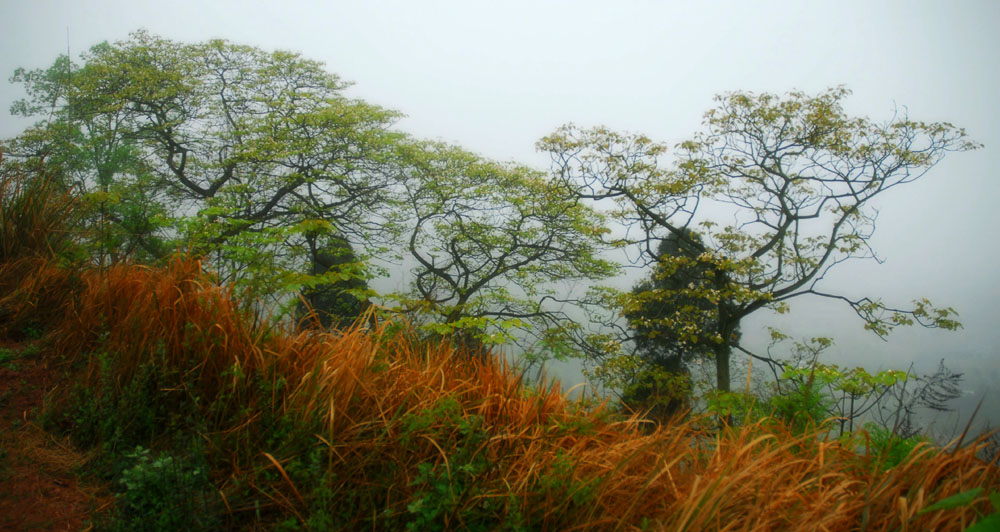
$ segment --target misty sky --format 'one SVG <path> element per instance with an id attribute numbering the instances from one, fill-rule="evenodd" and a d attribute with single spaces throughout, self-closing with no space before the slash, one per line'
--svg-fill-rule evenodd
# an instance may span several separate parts
<path id="1" fill-rule="evenodd" d="M 963 420 L 984 392 L 993 422 L 1000 425 L 1000 368 L 997 276 L 1000 181 L 995 174 L 1000 165 L 1000 1 L 847 1 L 820 3 L 802 2 L 506 1 L 198 2 L 0 0 L 0 73 L 8 78 L 16 67 L 44 68 L 69 47 L 73 57 L 102 40 L 122 40 L 139 27 L 172 40 L 195 42 L 217 37 L 270 49 L 288 49 L 326 63 L 328 69 L 355 83 L 349 94 L 408 114 L 397 126 L 417 136 L 454 142 L 489 157 L 547 167 L 547 157 L 534 151 L 534 142 L 566 121 L 640 132 L 672 145 L 693 135 L 716 93 L 734 90 L 783 92 L 793 89 L 814 92 L 843 83 L 855 93 L 845 104 L 849 112 L 882 120 L 904 105 L 913 119 L 952 122 L 986 147 L 975 152 L 951 154 L 922 180 L 882 197 L 874 248 L 886 262 L 846 264 L 829 278 L 846 296 L 881 295 L 887 303 L 903 306 L 919 296 L 957 309 L 966 328 L 958 332 L 901 330 L 884 343 L 866 332 L 847 310 L 827 304 L 795 304 L 789 317 L 761 316 L 742 328 L 751 341 L 764 324 L 777 323 L 796 336 L 833 336 L 837 343 L 827 362 L 864 365 L 871 370 L 915 364 L 928 371 L 942 358 L 967 375 L 966 388 L 975 392 L 960 403 Z M 0 82 L 0 101 L 5 109 L 22 95 L 19 86 Z M 4 113 L 0 137 L 14 136 L 27 124 Z"/>

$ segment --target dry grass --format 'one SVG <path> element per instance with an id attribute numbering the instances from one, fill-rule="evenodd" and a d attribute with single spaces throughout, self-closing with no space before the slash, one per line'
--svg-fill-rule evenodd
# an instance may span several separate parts
<path id="1" fill-rule="evenodd" d="M 0 152 L 0 263 L 9 264 L 30 256 L 54 257 L 69 240 L 71 232 L 79 218 L 79 203 L 63 189 L 55 178 L 44 172 L 26 172 L 19 167 L 3 166 L 3 158 Z"/>
<path id="2" fill-rule="evenodd" d="M 884 472 L 857 450 L 814 434 L 797 435 L 772 422 L 712 431 L 699 428 L 698 420 L 655 427 L 637 416 L 622 417 L 602 406 L 585 408 L 563 396 L 557 383 L 525 387 L 516 370 L 501 362 L 472 360 L 446 344 L 424 344 L 403 324 L 385 320 L 376 327 L 329 332 L 278 330 L 252 327 L 229 293 L 202 274 L 198 261 L 180 256 L 164 269 L 121 264 L 102 271 L 82 271 L 77 281 L 47 258 L 23 268 L 20 258 L 0 263 L 0 310 L 6 316 L 46 315 L 56 353 L 84 363 L 77 378 L 94 383 L 103 371 L 122 389 L 144 364 L 155 364 L 177 378 L 158 392 L 196 398 L 205 423 L 199 436 L 208 443 L 214 477 L 229 513 L 266 524 L 291 515 L 304 522 L 325 506 L 336 512 L 334 523 L 342 529 L 399 528 L 416 521 L 446 529 L 577 530 L 962 530 L 988 509 L 985 495 L 972 507 L 917 514 L 932 502 L 974 487 L 998 488 L 998 468 L 975 458 L 984 440 L 953 451 L 919 447 L 903 464 Z M 306 451 L 319 457 L 319 471 L 303 472 Z M 274 437 L 277 419 L 296 428 L 283 439 Z M 113 353 L 110 371 L 93 353 Z"/>
<path id="3" fill-rule="evenodd" d="M 260 346 L 260 331 L 252 331 L 239 313 L 228 292 L 218 287 L 202 274 L 199 262 L 178 257 L 163 269 L 121 264 L 102 270 L 88 270 L 81 275 L 82 288 L 77 296 L 67 301 L 64 308 L 65 314 L 56 334 L 56 352 L 68 357 L 75 354 L 102 351 L 115 354 L 115 373 L 125 381 L 145 362 L 154 361 L 185 372 L 194 378 L 205 397 L 214 397 L 221 390 L 224 371 L 237 367 L 252 372 L 264 365 Z"/>
<path id="4" fill-rule="evenodd" d="M 55 259 L 71 242 L 71 234 L 78 220 L 77 202 L 61 188 L 55 180 L 43 173 L 30 175 L 16 168 L 0 165 L 0 334 L 14 338 L 27 329 L 37 328 L 58 318 L 58 308 L 73 277 L 71 269 L 54 267 Z"/>
<path id="5" fill-rule="evenodd" d="M 416 472 L 419 464 L 431 464 L 447 476 L 464 444 L 459 422 L 466 419 L 487 435 L 471 452 L 486 464 L 474 473 L 478 487 L 452 509 L 448 527 L 461 528 L 461 517 L 494 500 L 498 520 L 519 508 L 540 529 L 635 529 L 644 522 L 656 529 L 683 530 L 962 530 L 976 515 L 973 508 L 917 515 L 929 503 L 976 486 L 997 486 L 997 469 L 974 458 L 981 442 L 950 453 L 922 447 L 905 463 L 884 473 L 852 449 L 811 435 L 795 435 L 774 424 L 743 426 L 712 434 L 699 430 L 693 422 L 652 428 L 636 417 L 620 419 L 602 408 L 584 409 L 562 396 L 555 382 L 538 390 L 522 386 L 515 371 L 501 363 L 485 363 L 463 357 L 446 344 L 427 346 L 413 340 L 399 324 L 383 323 L 376 329 L 321 333 L 313 331 L 266 335 L 245 327 L 226 292 L 200 278 L 196 261 L 178 259 L 164 271 L 126 265 L 84 275 L 84 286 L 58 335 L 62 353 L 85 352 L 101 341 L 103 349 L 117 353 L 123 379 L 157 348 L 178 368 L 197 373 L 198 393 L 207 398 L 221 393 L 225 370 L 232 366 L 286 380 L 285 388 L 270 388 L 281 397 L 258 399 L 242 384 L 226 388 L 241 392 L 235 401 L 253 405 L 280 405 L 283 415 L 323 421 L 314 438 L 324 447 L 334 494 L 381 488 L 379 511 L 403 517 L 421 488 Z M 297 457 L 262 447 L 249 454 L 249 463 L 231 464 L 232 470 L 270 469 L 280 474 L 268 486 L 260 476 L 254 485 L 289 512 L 306 516 L 313 486 L 297 485 L 283 468 Z M 433 412 L 450 399 L 459 409 L 414 431 L 405 421 Z M 395 479 L 372 478 L 386 464 L 394 464 Z M 255 414 L 246 414 L 245 425 L 218 430 L 250 430 Z M 363 525 L 370 516 L 360 513 L 351 524 Z"/>

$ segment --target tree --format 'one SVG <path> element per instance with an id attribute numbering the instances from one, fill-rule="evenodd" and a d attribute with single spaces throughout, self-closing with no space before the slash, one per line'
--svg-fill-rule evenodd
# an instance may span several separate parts
<path id="1" fill-rule="evenodd" d="M 674 327 L 661 327 L 657 325 L 681 315 L 686 322 L 699 321 L 696 331 L 715 328 L 711 321 L 716 317 L 715 305 L 705 299 L 685 297 L 684 293 L 673 295 L 678 292 L 690 290 L 705 283 L 708 270 L 705 265 L 697 261 L 698 251 L 689 245 L 686 241 L 701 242 L 700 237 L 685 229 L 684 238 L 671 234 L 661 241 L 657 250 L 659 260 L 648 279 L 637 284 L 630 293 L 630 302 L 634 304 L 622 311 L 630 326 L 636 333 L 634 340 L 638 351 L 645 353 L 652 363 L 679 371 L 686 360 L 706 350 L 705 339 L 697 333 L 687 334 Z M 692 318 L 694 313 L 701 314 L 700 318 Z"/>
<path id="2" fill-rule="evenodd" d="M 46 70 L 16 70 L 10 81 L 24 83 L 29 98 L 13 103 L 11 113 L 28 117 L 41 115 L 47 118 L 5 144 L 4 151 L 31 165 L 45 162 L 47 174 L 55 177 L 66 187 L 74 187 L 87 195 L 80 209 L 89 211 L 84 218 L 94 230 L 90 232 L 98 261 L 135 257 L 149 259 L 161 255 L 167 247 L 157 233 L 166 214 L 153 185 L 153 178 L 134 139 L 123 134 L 126 114 L 123 109 L 105 106 L 98 112 L 78 112 L 82 108 L 97 108 L 93 97 L 80 86 L 87 78 L 96 76 L 90 70 L 87 75 L 66 56 L 61 56 Z"/>
<path id="3" fill-rule="evenodd" d="M 300 302 L 297 308 L 298 317 L 310 317 L 313 323 L 324 329 L 348 327 L 363 314 L 368 305 L 368 298 L 372 293 L 364 277 L 364 265 L 359 262 L 349 242 L 345 239 L 336 235 L 323 234 L 322 229 L 329 228 L 329 224 L 318 224 L 321 228 L 304 233 L 309 250 L 310 270 L 305 280 L 307 284 L 300 292 Z"/>
<path id="4" fill-rule="evenodd" d="M 698 250 L 689 245 L 687 241 L 702 242 L 700 237 L 685 228 L 683 239 L 677 235 L 670 234 L 660 241 L 657 250 L 658 261 L 647 279 L 635 285 L 628 297 L 628 305 L 622 309 L 632 334 L 628 338 L 634 345 L 637 359 L 636 370 L 625 387 L 622 399 L 626 404 L 652 407 L 660 417 L 670 417 L 681 410 L 691 390 L 689 363 L 694 357 L 711 356 L 712 346 L 703 335 L 695 334 L 673 327 L 663 327 L 662 323 L 672 323 L 679 319 L 687 323 L 697 323 L 697 331 L 712 330 L 718 326 L 711 321 L 717 318 L 716 305 L 706 299 L 688 297 L 682 292 L 708 286 L 708 268 L 697 260 Z"/>
<path id="5" fill-rule="evenodd" d="M 935 308 L 925 299 L 916 300 L 910 308 L 890 308 L 879 299 L 826 292 L 823 280 L 831 269 L 849 259 L 878 259 L 868 243 L 876 227 L 873 201 L 892 189 L 922 177 L 948 152 L 976 149 L 963 130 L 949 124 L 912 121 L 902 111 L 883 123 L 848 116 L 840 104 L 850 91 L 834 87 L 813 97 L 796 91 L 783 96 L 737 92 L 717 96 L 718 107 L 704 114 L 705 131 L 680 144 L 675 162 L 666 169 L 659 164 L 668 147 L 640 135 L 622 134 L 599 128 L 584 130 L 567 125 L 538 143 L 551 154 L 555 171 L 581 200 L 613 200 L 618 207 L 613 216 L 629 229 L 621 243 L 638 245 L 647 262 L 668 270 L 691 259 L 656 255 L 656 243 L 672 235 L 698 253 L 696 261 L 704 269 L 707 282 L 660 293 L 665 303 L 672 306 L 686 298 L 710 302 L 714 315 L 707 330 L 700 310 L 669 319 L 650 319 L 651 325 L 697 341 L 710 340 L 716 364 L 718 390 L 730 389 L 729 361 L 732 350 L 746 351 L 734 335 L 743 319 L 765 308 L 784 313 L 791 299 L 813 295 L 846 303 L 872 332 L 884 338 L 896 326 L 909 325 L 954 329 L 960 326 L 952 308 Z M 625 293 L 620 302 L 626 313 L 637 304 L 636 298 Z M 721 225 L 712 219 L 717 212 L 732 221 Z"/>
<path id="6" fill-rule="evenodd" d="M 471 351 L 518 337 L 542 342 L 544 351 L 560 354 L 575 323 L 559 308 L 570 299 L 555 288 L 554 282 L 606 278 L 616 271 L 614 264 L 599 257 L 599 236 L 604 230 L 600 215 L 577 202 L 541 173 L 522 166 L 492 162 L 455 147 L 437 143 L 415 142 L 401 148 L 405 212 L 400 211 L 406 231 L 404 245 L 407 263 L 413 264 L 411 292 L 395 296 L 405 311 L 426 322 L 425 327 L 437 334 L 453 335 Z M 538 351 L 527 351 L 529 358 Z"/>
<path id="7" fill-rule="evenodd" d="M 96 207 L 94 224 L 104 236 L 111 225 L 121 241 L 101 236 L 93 251 L 102 261 L 109 250 L 143 250 L 150 259 L 179 247 L 197 253 L 219 272 L 220 282 L 232 281 L 290 310 L 297 305 L 287 296 L 298 293 L 333 324 L 335 316 L 350 318 L 369 294 L 363 283 L 376 271 L 371 259 L 396 250 L 414 266 L 413 292 L 395 298 L 438 333 L 454 332 L 468 344 L 497 342 L 512 330 L 541 331 L 552 347 L 572 325 L 561 319 L 552 282 L 610 275 L 614 267 L 596 256 L 603 224 L 592 210 L 580 205 L 537 171 L 483 160 L 462 150 L 413 140 L 388 128 L 401 115 L 342 95 L 348 85 L 316 63 L 289 52 L 271 52 L 218 40 L 186 45 L 138 31 L 125 42 L 99 44 L 83 55 L 80 66 L 61 56 L 48 70 L 18 70 L 12 80 L 24 84 L 28 97 L 11 109 L 19 115 L 44 118 L 28 131 L 6 143 L 6 153 L 59 165 L 66 180 L 81 188 Z"/>
<path id="8" fill-rule="evenodd" d="M 116 186 L 132 191 L 127 204 L 135 206 L 135 197 L 147 198 L 150 208 L 133 212 L 139 219 L 130 224 L 122 215 L 109 220 L 128 234 L 139 229 L 173 241 L 176 246 L 157 246 L 169 250 L 181 244 L 211 260 L 224 278 L 257 288 L 264 295 L 289 287 L 289 276 L 273 272 L 300 272 L 309 261 L 304 233 L 317 218 L 331 224 L 335 233 L 370 250 L 380 248 L 387 234 L 382 222 L 389 179 L 381 165 L 400 135 L 387 129 L 401 115 L 341 95 L 347 84 L 315 62 L 285 51 L 269 52 L 220 40 L 185 45 L 137 31 L 125 42 L 99 44 L 82 56 L 82 67 L 61 56 L 49 70 L 17 71 L 11 81 L 23 83 L 29 96 L 12 107 L 14 114 L 46 117 L 30 130 L 6 144 L 8 154 L 62 163 L 66 175 L 104 206 Z"/>

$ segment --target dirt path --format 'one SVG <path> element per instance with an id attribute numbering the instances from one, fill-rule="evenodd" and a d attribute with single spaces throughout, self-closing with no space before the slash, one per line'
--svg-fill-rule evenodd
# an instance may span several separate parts
<path id="1" fill-rule="evenodd" d="M 107 491 L 79 479 L 74 470 L 85 461 L 85 455 L 71 448 L 68 442 L 62 441 L 40 429 L 34 422 L 34 417 L 43 404 L 44 395 L 56 384 L 57 372 L 38 353 L 35 344 L 16 344 L 0 340 L 0 531 L 86 531 L 90 513 L 110 501 Z"/>

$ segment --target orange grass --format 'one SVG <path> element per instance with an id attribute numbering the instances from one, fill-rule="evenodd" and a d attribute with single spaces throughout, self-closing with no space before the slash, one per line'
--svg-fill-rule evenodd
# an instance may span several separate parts
<path id="1" fill-rule="evenodd" d="M 0 263 L 0 336 L 18 340 L 25 336 L 32 330 L 40 331 L 48 326 L 62 322 L 63 313 L 60 308 L 68 293 L 72 293 L 78 283 L 78 279 L 72 270 L 57 265 L 54 260 L 40 257 L 24 257 L 8 263 Z"/>
<path id="2" fill-rule="evenodd" d="M 458 402 L 462 419 L 480 418 L 489 437 L 475 450 L 491 465 L 477 480 L 481 489 L 462 502 L 449 526 L 461 527 L 461 514 L 492 498 L 506 505 L 497 514 L 512 511 L 513 499 L 540 529 L 635 529 L 644 521 L 654 528 L 674 530 L 857 530 L 865 523 L 868 530 L 960 530 L 975 519 L 973 508 L 917 514 L 918 510 L 939 499 L 978 486 L 997 487 L 997 469 L 974 458 L 981 442 L 952 453 L 920 448 L 905 464 L 881 473 L 867 459 L 833 441 L 823 441 L 814 435 L 794 435 L 771 423 L 727 429 L 717 434 L 701 432 L 692 422 L 652 428 L 637 417 L 618 418 L 602 408 L 587 410 L 564 398 L 555 382 L 535 390 L 521 385 L 515 370 L 503 363 L 469 360 L 446 344 L 421 345 L 394 324 L 384 323 L 370 331 L 359 328 L 329 333 L 306 331 L 266 335 L 245 326 L 226 292 L 200 276 L 197 262 L 177 259 L 165 270 L 123 265 L 83 275 L 84 289 L 71 305 L 58 335 L 60 352 L 68 354 L 98 347 L 119 354 L 122 375 L 134 370 L 140 359 L 158 348 L 175 367 L 197 372 L 202 394 L 221 389 L 224 370 L 232 366 L 282 377 L 287 383 L 275 400 L 286 416 L 322 420 L 314 441 L 326 450 L 334 493 L 347 493 L 362 487 L 382 490 L 379 511 L 402 517 L 420 488 L 415 470 L 423 462 L 447 471 L 461 443 L 461 434 L 445 420 L 408 439 L 403 420 L 432 411 L 447 398 Z M 309 512 L 304 498 L 315 486 L 296 486 L 283 467 L 297 457 L 261 447 L 256 450 L 256 468 L 276 470 L 279 480 L 254 484 L 279 505 L 298 516 Z M 385 464 L 394 463 L 397 477 L 377 488 L 370 472 Z M 572 465 L 554 488 L 550 481 L 559 459 Z M 581 504 L 573 504 L 574 490 L 587 492 Z M 373 509 L 349 522 L 362 526 Z"/>
<path id="3" fill-rule="evenodd" d="M 66 303 L 65 317 L 56 334 L 55 352 L 65 355 L 103 351 L 115 354 L 116 373 L 126 378 L 132 375 L 140 365 L 156 354 L 163 357 L 156 361 L 193 375 L 202 391 L 212 398 L 221 388 L 223 371 L 237 367 L 249 372 L 258 369 L 264 364 L 260 347 L 260 331 L 252 331 L 238 311 L 229 292 L 215 285 L 201 273 L 200 263 L 178 257 L 163 270 L 121 263 L 102 270 L 89 270 L 82 275 L 83 288 L 77 297 Z"/>
<path id="4" fill-rule="evenodd" d="M 20 168 L 3 165 L 3 156 L 0 152 L 0 264 L 8 264 L 25 257 L 34 256 L 55 256 L 70 238 L 70 230 L 74 228 L 81 212 L 77 201 L 63 190 L 55 179 L 46 172 L 26 173 Z"/>
<path id="5" fill-rule="evenodd" d="M 55 268 L 53 259 L 69 244 L 71 231 L 78 220 L 77 202 L 60 188 L 54 179 L 43 173 L 32 175 L 4 164 L 0 153 L 0 335 L 15 337 L 22 335 L 26 329 L 41 327 L 57 319 L 59 306 L 73 282 L 73 274 L 68 268 Z"/>
<path id="6" fill-rule="evenodd" d="M 114 381 L 122 388 L 143 364 L 156 364 L 177 380 L 159 391 L 195 397 L 206 421 L 199 436 L 209 443 L 214 477 L 229 513 L 271 523 L 290 516 L 303 521 L 322 504 L 330 505 L 340 529 L 399 529 L 420 516 L 420 505 L 447 499 L 433 521 L 445 529 L 464 529 L 483 522 L 522 526 L 528 530 L 869 530 L 962 530 L 989 509 L 985 494 L 971 507 L 918 514 L 919 510 L 942 498 L 979 486 L 996 491 L 1000 484 L 997 466 L 976 459 L 984 439 L 951 452 L 920 446 L 904 463 L 887 471 L 846 445 L 814 435 L 795 435 L 773 421 L 707 432 L 694 421 L 660 426 L 612 412 L 605 406 L 586 408 L 566 398 L 555 381 L 534 387 L 524 386 L 516 369 L 502 362 L 473 360 L 445 343 L 422 343 L 404 325 L 389 319 L 372 328 L 327 332 L 254 328 L 228 290 L 215 285 L 194 259 L 179 257 L 161 269 L 124 264 L 71 276 L 48 260 L 39 259 L 28 268 L 20 259 L 0 263 L 0 310 L 10 316 L 44 313 L 55 353 L 84 363 L 79 382 L 94 382 L 100 370 L 96 352 L 111 354 Z M 320 452 L 323 472 L 303 474 L 303 453 Z M 283 439 L 273 438 L 280 419 L 299 428 Z M 443 496 L 432 483 L 446 483 Z M 239 490 L 251 486 L 257 499 Z"/>

